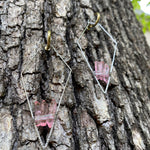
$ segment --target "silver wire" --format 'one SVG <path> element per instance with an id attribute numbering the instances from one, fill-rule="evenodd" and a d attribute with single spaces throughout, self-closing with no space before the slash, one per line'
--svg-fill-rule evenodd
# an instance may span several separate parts
<path id="1" fill-rule="evenodd" d="M 54 122 L 52 126 L 52 128 L 51 128 L 46 141 L 45 146 L 44 143 L 42 141 L 40 134 L 36 125 L 34 121 L 34 124 L 35 130 L 39 139 L 39 141 L 41 145 L 42 148 L 45 149 L 47 147 L 50 140 L 51 134 L 52 136 L 53 131 L 57 118 L 58 113 L 60 108 L 60 105 L 62 100 L 67 86 L 71 75 L 72 70 L 69 66 L 64 60 L 62 57 L 57 51 L 53 45 L 52 47 L 53 49 L 60 58 L 69 69 L 70 70 L 69 73 L 67 80 L 64 87 L 63 86 L 63 91 L 60 97 L 57 109 L 56 109 Z M 28 97 L 27 91 L 25 85 L 24 79 L 23 76 L 23 72 L 25 69 L 21 72 L 21 80 L 23 87 L 26 97 L 29 108 L 31 115 L 32 119 L 35 120 L 35 117 L 34 117 L 32 109 L 29 98 Z M 29 64 L 33 61 L 31 60 L 32 61 L 28 62 L 27 66 L 29 66 Z M 35 53 L 34 58 L 36 55 Z M 25 68 L 27 68 L 26 66 Z"/>
<path id="2" fill-rule="evenodd" d="M 111 39 L 115 45 L 114 48 L 114 52 L 112 61 L 110 70 L 109 74 L 110 72 L 110 76 L 109 76 L 107 84 L 105 89 L 102 87 L 95 75 L 95 73 L 92 68 L 88 61 L 88 60 L 85 55 L 79 42 L 81 38 L 87 29 L 87 28 L 89 25 L 90 24 L 95 24 L 94 22 L 89 22 L 89 20 L 85 28 L 81 34 L 76 42 L 79 48 L 82 55 L 86 62 L 94 77 L 98 85 L 102 91 L 103 93 L 107 93 L 107 92 L 109 85 L 111 77 L 111 74 L 113 67 L 115 59 L 115 57 L 117 49 L 117 43 L 115 39 L 110 35 L 112 34 L 109 34 L 99 22 L 97 25 L 99 25 L 99 26 Z"/>

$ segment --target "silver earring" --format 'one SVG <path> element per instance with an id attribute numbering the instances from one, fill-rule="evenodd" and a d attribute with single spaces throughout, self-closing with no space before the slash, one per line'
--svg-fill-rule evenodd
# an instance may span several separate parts
<path id="1" fill-rule="evenodd" d="M 109 85 L 111 77 L 111 75 L 115 59 L 115 57 L 117 49 L 117 43 L 115 39 L 109 34 L 111 33 L 108 33 L 100 23 L 98 23 L 100 19 L 100 15 L 99 13 L 95 13 L 97 14 L 97 18 L 96 22 L 89 22 L 89 20 L 85 28 L 81 34 L 80 35 L 76 42 L 84 59 L 87 64 L 88 67 L 92 73 L 92 74 L 98 85 L 102 91 L 103 93 L 107 93 L 107 92 Z M 97 24 L 108 36 L 112 41 L 114 45 L 114 51 L 112 60 L 111 65 L 109 70 L 109 66 L 105 63 L 101 61 L 102 62 L 95 61 L 95 70 L 94 72 L 89 62 L 88 61 L 88 60 L 83 51 L 80 43 L 81 38 L 85 32 L 87 30 L 91 30 L 89 29 L 96 26 Z M 104 89 L 98 80 L 103 80 L 106 84 L 106 88 Z"/>
<path id="2" fill-rule="evenodd" d="M 59 112 L 60 105 L 64 95 L 66 88 L 68 84 L 69 80 L 72 70 L 69 66 L 64 60 L 62 57 L 57 51 L 54 46 L 50 44 L 51 37 L 51 33 L 52 32 L 48 31 L 47 42 L 47 47 L 46 45 L 45 50 L 50 50 L 50 46 L 52 51 L 53 50 L 64 64 L 66 65 L 69 70 L 69 72 L 65 85 L 63 86 L 63 90 L 58 102 L 58 104 L 56 104 L 56 101 L 52 101 L 52 105 L 49 106 L 52 107 L 53 111 L 53 114 L 44 114 L 43 116 L 36 112 L 41 111 L 42 108 L 36 106 L 35 115 L 34 114 L 32 108 L 32 106 L 27 93 L 26 86 L 23 75 L 23 73 L 25 69 L 21 72 L 21 79 L 24 91 L 27 101 L 31 115 L 32 119 L 34 120 L 34 124 L 35 130 L 39 139 L 39 141 L 43 149 L 45 149 L 47 147 L 51 137 L 56 121 L 58 112 Z M 38 126 L 45 126 L 46 124 L 46 122 L 43 123 L 45 124 L 38 123 L 40 124 L 36 123 L 44 120 L 43 118 L 45 117 L 45 122 L 47 118 L 48 119 L 53 119 L 52 124 L 50 125 L 47 123 L 50 129 L 48 136 L 46 140 L 46 143 L 44 144 L 41 138 L 38 128 Z M 27 64 L 26 68 L 30 66 L 31 61 Z M 41 105 L 44 107 L 45 100 L 44 102 L 43 100 Z M 35 102 L 35 105 L 39 105 L 40 106 L 38 102 Z M 33 59 L 36 55 L 36 54 L 31 58 Z M 37 110 L 38 109 L 40 110 Z"/>

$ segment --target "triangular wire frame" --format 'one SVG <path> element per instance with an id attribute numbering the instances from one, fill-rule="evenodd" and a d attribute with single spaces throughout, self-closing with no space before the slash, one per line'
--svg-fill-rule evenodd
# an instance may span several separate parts
<path id="1" fill-rule="evenodd" d="M 102 91 L 103 93 L 107 93 L 107 92 L 109 85 L 111 77 L 111 74 L 113 67 L 115 59 L 115 57 L 117 49 L 117 43 L 115 39 L 106 31 L 100 23 L 97 24 L 111 39 L 114 45 L 114 50 L 113 57 L 110 70 L 109 75 L 110 73 L 107 84 L 105 90 L 99 82 L 95 75 L 95 73 L 92 68 L 88 61 L 88 60 L 85 55 L 79 42 L 81 38 L 87 29 L 88 29 L 89 25 L 94 24 L 92 25 L 96 24 L 93 22 L 89 22 L 89 20 L 85 28 L 77 40 L 78 41 L 76 41 L 81 53 L 87 64 L 95 79 L 98 84 L 98 85 Z"/>
<path id="2" fill-rule="evenodd" d="M 70 70 L 66 81 L 65 86 L 63 86 L 63 91 L 59 99 L 58 105 L 56 110 L 55 115 L 54 121 L 52 127 L 49 132 L 45 145 L 44 144 L 42 141 L 40 134 L 35 122 L 34 121 L 34 126 L 38 137 L 39 139 L 39 141 L 43 149 L 45 149 L 47 147 L 50 140 L 50 138 L 52 134 L 56 121 L 58 112 L 60 107 L 61 102 L 64 95 L 64 93 L 66 89 L 67 85 L 69 81 L 69 80 L 72 70 L 69 66 L 64 60 L 62 57 L 57 51 L 53 45 L 52 48 L 56 53 L 59 58 L 60 56 L 60 58 L 63 62 L 69 69 Z M 31 115 L 32 119 L 35 120 L 35 117 L 34 117 L 30 101 L 28 97 L 27 91 L 25 85 L 24 79 L 23 76 L 23 72 L 25 69 L 21 72 L 21 79 L 23 87 L 26 97 L 29 108 Z M 33 62 L 31 60 L 28 64 L 29 66 L 29 63 Z M 36 54 L 32 57 L 32 58 L 36 56 Z"/>

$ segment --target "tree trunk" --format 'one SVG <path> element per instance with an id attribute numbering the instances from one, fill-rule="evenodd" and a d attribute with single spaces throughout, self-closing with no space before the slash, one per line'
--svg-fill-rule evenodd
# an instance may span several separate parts
<path id="1" fill-rule="evenodd" d="M 62 92 L 62 88 L 69 72 L 67 68 L 52 49 L 45 51 L 47 33 L 48 29 L 52 31 L 51 43 L 68 64 L 72 70 L 71 78 L 70 79 L 62 101 L 54 129 L 47 149 L 60 150 L 150 150 L 150 81 L 149 77 L 150 73 L 150 50 L 147 44 L 140 25 L 136 19 L 130 0 L 117 1 L 117 0 L 46 0 L 31 0 L 27 1 L 23 0 L 1 0 L 0 5 L 0 81 L 0 150 L 37 150 L 41 148 L 37 135 L 35 131 L 21 79 L 21 73 L 24 69 L 23 75 L 28 96 L 33 108 L 35 100 L 46 100 L 47 102 L 52 99 L 56 99 L 57 103 Z M 101 15 L 100 22 L 105 28 L 118 42 L 118 49 L 113 70 L 111 82 L 107 94 L 104 94 L 97 85 L 88 67 L 77 46 L 76 41 L 86 25 L 88 20 L 96 21 L 95 12 L 100 12 Z M 110 65 L 113 54 L 113 46 L 106 34 L 96 26 L 90 30 L 86 31 L 81 40 L 81 45 L 92 67 L 95 60 L 103 60 Z M 49 131 L 44 129 L 44 131 L 40 130 L 41 137 L 45 140 Z"/>

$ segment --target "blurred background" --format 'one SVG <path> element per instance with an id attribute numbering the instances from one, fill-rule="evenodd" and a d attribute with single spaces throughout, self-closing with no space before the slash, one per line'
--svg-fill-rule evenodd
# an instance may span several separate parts
<path id="1" fill-rule="evenodd" d="M 131 0 L 132 2 L 132 3 L 134 10 L 135 13 L 137 18 L 142 25 L 143 31 L 146 37 L 146 39 L 150 47 L 150 0 Z"/>

